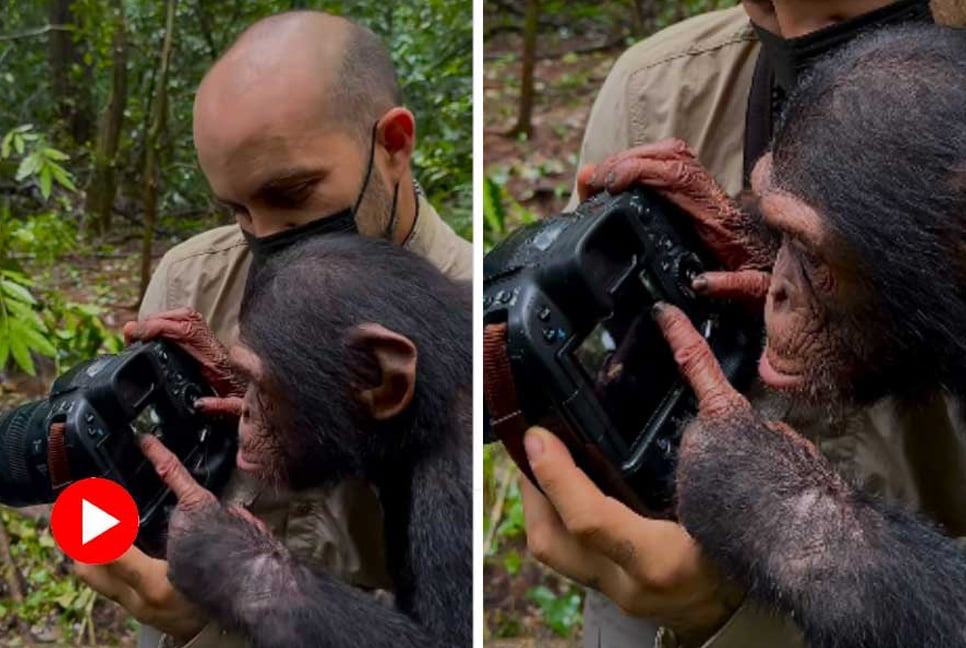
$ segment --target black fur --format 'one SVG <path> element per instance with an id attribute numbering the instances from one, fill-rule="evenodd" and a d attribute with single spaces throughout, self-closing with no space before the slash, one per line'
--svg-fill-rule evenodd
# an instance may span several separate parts
<path id="1" fill-rule="evenodd" d="M 427 262 L 388 243 L 352 236 L 310 239 L 270 259 L 251 274 L 241 317 L 241 341 L 257 354 L 285 402 L 275 409 L 284 417 L 274 423 L 282 435 L 288 476 L 296 487 L 332 483 L 348 477 L 365 478 L 376 486 L 384 509 L 387 562 L 395 587 L 396 609 L 387 608 L 368 595 L 298 564 L 280 543 L 224 511 L 195 513 L 211 518 L 169 546 L 172 582 L 222 623 L 247 635 L 258 648 L 313 646 L 356 648 L 363 646 L 467 646 L 472 644 L 472 436 L 471 432 L 472 332 L 468 292 L 444 277 Z M 352 386 L 378 377 L 368 354 L 345 343 L 350 330 L 362 323 L 378 323 L 413 340 L 418 350 L 416 393 L 411 407 L 395 420 L 376 424 L 354 402 Z"/>
<path id="2" fill-rule="evenodd" d="M 886 29 L 858 41 L 814 69 L 790 101 L 774 141 L 774 178 L 779 187 L 805 201 L 824 216 L 837 247 L 827 251 L 840 267 L 849 266 L 866 289 L 847 321 L 883 351 L 871 369 L 879 378 L 868 399 L 889 394 L 912 400 L 943 387 L 962 397 L 966 374 L 966 32 L 931 26 Z M 795 619 L 814 648 L 966 647 L 966 551 L 926 521 L 851 488 L 809 444 L 766 426 L 747 409 L 730 418 L 694 421 L 685 433 L 678 472 L 679 516 L 686 528 L 727 574 L 750 586 L 750 595 Z"/>
<path id="3" fill-rule="evenodd" d="M 966 253 L 966 115 L 966 31 L 930 25 L 884 29 L 862 39 L 815 67 L 791 98 L 775 135 L 773 175 L 777 185 L 820 211 L 834 235 L 848 246 L 849 263 L 869 285 L 869 303 L 857 304 L 850 323 L 876 336 L 875 331 L 887 332 L 887 352 L 874 359 L 880 380 L 876 391 L 863 395 L 867 401 L 889 394 L 917 398 L 941 385 L 961 396 L 966 382 Z"/>
<path id="4" fill-rule="evenodd" d="M 949 648 L 966 646 L 966 554 L 958 544 L 922 520 L 894 506 L 854 490 L 839 477 L 819 453 L 803 441 L 767 427 L 748 410 L 729 419 L 697 420 L 687 430 L 678 473 L 679 518 L 712 560 L 737 581 L 748 586 L 751 597 L 786 614 L 799 625 L 812 648 L 907 648 L 911 646 Z"/>

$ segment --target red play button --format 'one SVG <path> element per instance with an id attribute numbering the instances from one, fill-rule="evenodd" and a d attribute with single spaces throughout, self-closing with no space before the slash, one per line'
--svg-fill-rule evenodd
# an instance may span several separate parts
<path id="1" fill-rule="evenodd" d="M 137 507 L 133 499 L 123 487 L 109 479 L 89 478 L 74 483 L 61 493 L 54 504 L 51 516 L 51 529 L 54 537 L 61 550 L 77 562 L 95 564 L 110 562 L 120 557 L 133 543 L 138 532 L 139 518 Z"/>

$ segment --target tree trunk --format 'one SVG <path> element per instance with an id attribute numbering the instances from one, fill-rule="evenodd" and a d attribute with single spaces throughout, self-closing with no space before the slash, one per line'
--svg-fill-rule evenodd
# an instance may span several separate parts
<path id="1" fill-rule="evenodd" d="M 144 233 L 142 241 L 141 276 L 139 297 L 138 302 L 142 300 L 149 282 L 151 269 L 153 234 L 156 217 L 156 208 L 158 188 L 158 157 L 162 133 L 165 127 L 167 108 L 167 81 L 173 42 L 174 19 L 178 0 L 167 0 L 166 25 L 155 89 L 151 125 L 146 134 L 143 199 L 144 217 Z"/>
<path id="2" fill-rule="evenodd" d="M 123 2 L 115 0 L 112 9 L 116 12 L 115 29 L 113 40 L 113 65 L 111 86 L 105 111 L 101 119 L 96 147 L 94 153 L 94 167 L 90 184 L 88 188 L 85 207 L 88 214 L 87 229 L 88 236 L 105 234 L 110 231 L 112 213 L 116 194 L 116 173 L 117 153 L 124 117 L 124 111 L 127 99 L 127 41 L 126 26 L 123 11 Z"/>
<path id="3" fill-rule="evenodd" d="M 72 31 L 65 29 L 56 29 L 48 33 L 48 52 L 51 75 L 51 88 L 61 122 L 76 144 L 83 145 L 91 138 L 92 120 L 90 101 L 90 84 L 74 82 L 71 75 L 71 66 L 76 65 L 83 67 L 87 79 L 92 79 L 92 71 L 84 62 L 77 44 L 74 40 Z M 75 17 L 71 10 L 71 0 L 50 0 L 48 6 L 48 23 L 54 25 L 76 26 Z"/>
<path id="4" fill-rule="evenodd" d="M 524 135 L 529 138 L 532 134 L 532 117 L 534 98 L 534 73 L 536 58 L 536 47 L 539 18 L 539 0 L 527 0 L 523 37 L 524 41 L 521 77 L 521 90 L 517 123 L 511 131 L 510 135 Z"/>

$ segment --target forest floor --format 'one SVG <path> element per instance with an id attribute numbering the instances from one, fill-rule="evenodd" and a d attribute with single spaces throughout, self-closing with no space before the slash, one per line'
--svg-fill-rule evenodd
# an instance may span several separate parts
<path id="1" fill-rule="evenodd" d="M 556 42 L 540 39 L 535 74 L 535 99 L 531 138 L 506 136 L 515 124 L 518 107 L 521 41 L 517 34 L 502 34 L 485 42 L 484 81 L 484 173 L 533 216 L 545 216 L 561 211 L 570 199 L 583 132 L 594 98 L 623 46 L 600 48 L 595 42 L 578 39 Z M 488 448 L 485 464 L 487 489 L 485 509 L 486 523 L 484 580 L 485 642 L 491 648 L 569 648 L 579 644 L 583 591 L 538 563 L 527 553 L 517 481 L 519 474 L 501 448 Z M 507 232 L 519 223 L 507 223 Z"/>
<path id="2" fill-rule="evenodd" d="M 18 510 L 0 506 L 0 631 L 0 647 L 81 645 L 130 647 L 135 645 L 137 624 L 121 607 L 101 596 L 94 596 L 71 575 L 71 562 L 55 546 L 49 530 L 49 506 L 41 506 Z M 125 233 L 112 245 L 91 249 L 87 247 L 62 255 L 53 265 L 41 266 L 27 263 L 25 269 L 37 283 L 37 295 L 55 290 L 70 300 L 84 304 L 94 304 L 103 309 L 102 321 L 114 334 L 120 334 L 124 322 L 136 319 L 140 271 L 140 239 L 137 232 Z M 26 402 L 45 397 L 55 374 L 54 362 L 36 356 L 37 377 L 0 372 L 0 413 Z M 175 240 L 164 238 L 155 241 L 152 254 L 154 265 Z M 186 232 L 179 240 L 191 235 Z"/>

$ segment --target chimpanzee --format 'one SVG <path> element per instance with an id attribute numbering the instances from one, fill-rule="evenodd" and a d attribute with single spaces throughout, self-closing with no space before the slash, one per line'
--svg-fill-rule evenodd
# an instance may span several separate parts
<path id="1" fill-rule="evenodd" d="M 376 488 L 384 511 L 387 561 L 394 583 L 395 607 L 389 607 L 369 594 L 305 567 L 243 510 L 226 510 L 192 481 L 177 461 L 154 438 L 142 440 L 142 449 L 180 498 L 172 520 L 168 547 L 169 575 L 173 585 L 225 626 L 242 631 L 257 647 L 464 646 L 472 645 L 472 332 L 469 290 L 448 280 L 427 262 L 391 244 L 355 236 L 325 236 L 302 242 L 253 268 L 240 313 L 240 342 L 230 352 L 232 367 L 249 382 L 244 398 L 228 402 L 240 412 L 238 466 L 261 477 L 298 488 L 335 483 L 350 476 L 367 480 Z"/>
<path id="2" fill-rule="evenodd" d="M 754 180 L 761 215 L 782 237 L 765 307 L 767 341 L 759 372 L 769 386 L 814 402 L 870 402 L 888 394 L 908 403 L 939 388 L 960 399 L 966 389 L 966 32 L 930 26 L 893 29 L 868 36 L 814 69 L 788 105 L 768 156 L 759 161 Z M 678 309 L 660 304 L 654 313 L 700 401 L 700 413 L 684 432 L 678 466 L 678 514 L 683 525 L 724 572 L 748 586 L 750 595 L 781 610 L 800 625 L 809 643 L 817 648 L 966 646 L 966 552 L 926 521 L 856 489 L 837 474 L 812 444 L 781 423 L 764 422 L 726 382 L 705 343 Z"/>

